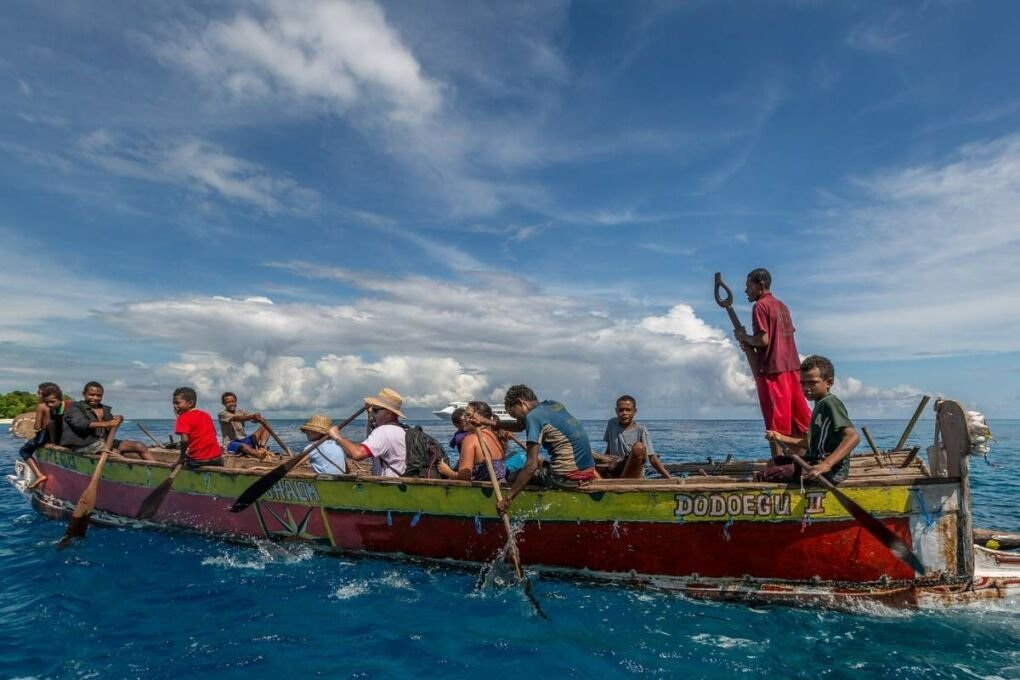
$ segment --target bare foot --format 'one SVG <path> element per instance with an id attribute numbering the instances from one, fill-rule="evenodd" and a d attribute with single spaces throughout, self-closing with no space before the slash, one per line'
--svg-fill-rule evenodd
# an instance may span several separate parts
<path id="1" fill-rule="evenodd" d="M 36 478 L 36 480 L 30 485 L 28 487 L 29 490 L 33 490 L 43 485 L 48 478 L 45 474 L 41 476 Z"/>

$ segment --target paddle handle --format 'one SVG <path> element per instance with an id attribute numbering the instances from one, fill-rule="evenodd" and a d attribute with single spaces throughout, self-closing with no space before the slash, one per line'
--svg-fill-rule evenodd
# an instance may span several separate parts
<path id="1" fill-rule="evenodd" d="M 492 460 L 483 436 L 483 428 L 478 428 L 476 433 L 485 463 L 492 485 L 497 504 L 501 504 L 503 499 L 501 488 Z M 509 543 L 510 552 L 518 579 L 524 580 L 524 573 L 520 562 L 520 558 L 509 518 L 506 512 L 500 512 Z"/>
<path id="2" fill-rule="evenodd" d="M 157 447 L 163 448 L 163 444 L 140 422 L 136 422 L 137 427 L 153 441 Z"/>
<path id="3" fill-rule="evenodd" d="M 733 297 L 732 291 L 725 283 L 722 278 L 721 273 L 715 272 L 715 281 L 714 296 L 717 303 L 726 310 L 734 330 L 746 334 L 746 329 L 739 319 L 735 311 L 732 307 Z M 743 343 L 740 343 L 753 375 L 758 375 L 758 357 L 756 351 L 752 348 Z M 720 293 L 725 290 L 725 296 Z"/>
<path id="4" fill-rule="evenodd" d="M 894 450 L 898 451 L 902 450 L 909 436 L 930 399 L 929 395 L 924 395 L 914 413 L 903 433 Z"/>
<path id="5" fill-rule="evenodd" d="M 293 454 L 289 448 L 278 436 L 274 430 L 267 421 L 263 419 L 262 425 L 274 440 L 288 456 L 292 456 Z"/>

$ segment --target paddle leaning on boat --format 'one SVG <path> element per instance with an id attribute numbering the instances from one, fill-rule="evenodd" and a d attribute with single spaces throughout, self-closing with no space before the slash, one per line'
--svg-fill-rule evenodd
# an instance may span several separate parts
<path id="1" fill-rule="evenodd" d="M 11 481 L 41 513 L 54 518 L 73 517 L 66 538 L 81 536 L 89 520 L 106 525 L 145 523 L 237 538 L 301 541 L 327 552 L 478 565 L 506 554 L 527 585 L 525 567 L 536 573 L 675 588 L 695 597 L 843 606 L 866 598 L 896 605 L 944 604 L 1020 594 L 1020 555 L 973 545 L 968 457 L 987 453 L 988 428 L 982 417 L 952 400 L 936 400 L 933 444 L 927 448 L 927 465 L 906 442 L 928 398 L 924 400 L 893 450 L 851 455 L 860 437 L 831 388 L 836 374 L 831 362 L 813 355 L 799 366 L 798 383 L 816 405 L 805 432 L 766 431 L 788 460 L 692 462 L 662 466 L 668 478 L 649 460 L 655 447 L 618 399 L 615 427 L 607 427 L 607 453 L 626 453 L 602 464 L 605 470 L 629 471 L 619 479 L 600 475 L 587 435 L 563 403 L 541 400 L 527 385 L 513 385 L 505 394 L 505 407 L 516 423 L 502 424 L 479 406 L 465 413 L 468 434 L 475 434 L 469 459 L 451 465 L 439 443 L 419 430 L 403 426 L 402 395 L 386 387 L 336 426 L 325 416 L 312 416 L 303 427 L 309 445 L 271 467 L 248 457 L 224 458 L 209 415 L 197 409 L 198 395 L 189 387 L 173 394 L 181 450 L 150 446 L 151 462 L 110 454 L 119 421 L 99 420 L 109 426 L 100 456 L 44 442 L 33 454 L 37 470 L 19 460 Z M 499 464 L 515 431 L 524 433 L 526 462 L 503 497 Z M 330 441 L 343 453 L 344 472 L 332 473 L 311 457 Z M 376 426 L 362 442 L 349 438 L 342 430 L 366 411 Z M 738 326 L 730 292 L 717 274 L 716 298 Z M 649 462 L 659 476 L 626 478 Z M 372 462 L 366 475 L 355 464 Z"/>

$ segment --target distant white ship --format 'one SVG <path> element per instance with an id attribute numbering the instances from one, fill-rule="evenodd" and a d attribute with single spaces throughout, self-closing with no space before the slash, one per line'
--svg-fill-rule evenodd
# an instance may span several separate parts
<path id="1" fill-rule="evenodd" d="M 432 413 L 437 417 L 449 421 L 454 410 L 458 408 L 465 408 L 468 402 L 464 401 L 450 402 L 446 407 Z M 502 423 L 510 424 L 517 422 L 506 411 L 504 405 L 500 404 L 489 404 L 495 416 L 499 418 Z"/>

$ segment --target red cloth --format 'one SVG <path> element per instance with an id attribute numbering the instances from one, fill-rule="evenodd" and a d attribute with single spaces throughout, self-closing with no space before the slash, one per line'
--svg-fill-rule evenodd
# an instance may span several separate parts
<path id="1" fill-rule="evenodd" d="M 791 435 L 795 432 L 803 434 L 807 432 L 810 424 L 811 412 L 799 383 L 799 371 L 788 371 L 779 374 L 756 376 L 756 382 L 759 399 L 766 429 L 777 431 L 782 434 Z"/>
<path id="2" fill-rule="evenodd" d="M 793 325 L 790 313 L 786 305 L 774 297 L 770 292 L 766 291 L 756 302 L 752 310 L 753 336 L 763 331 L 767 333 L 769 338 L 768 346 L 758 351 L 758 375 L 764 375 L 781 373 L 792 370 L 799 370 L 800 361 L 794 338 L 795 329 Z"/>
<path id="3" fill-rule="evenodd" d="M 562 476 L 572 481 L 591 481 L 596 479 L 596 468 L 592 467 L 584 470 L 577 470 L 571 471 Z"/>
<path id="4" fill-rule="evenodd" d="M 187 458 L 198 461 L 212 460 L 221 456 L 222 452 L 221 446 L 216 434 L 213 422 L 209 414 L 199 409 L 192 409 L 179 415 L 175 424 L 175 434 L 188 436 Z"/>

